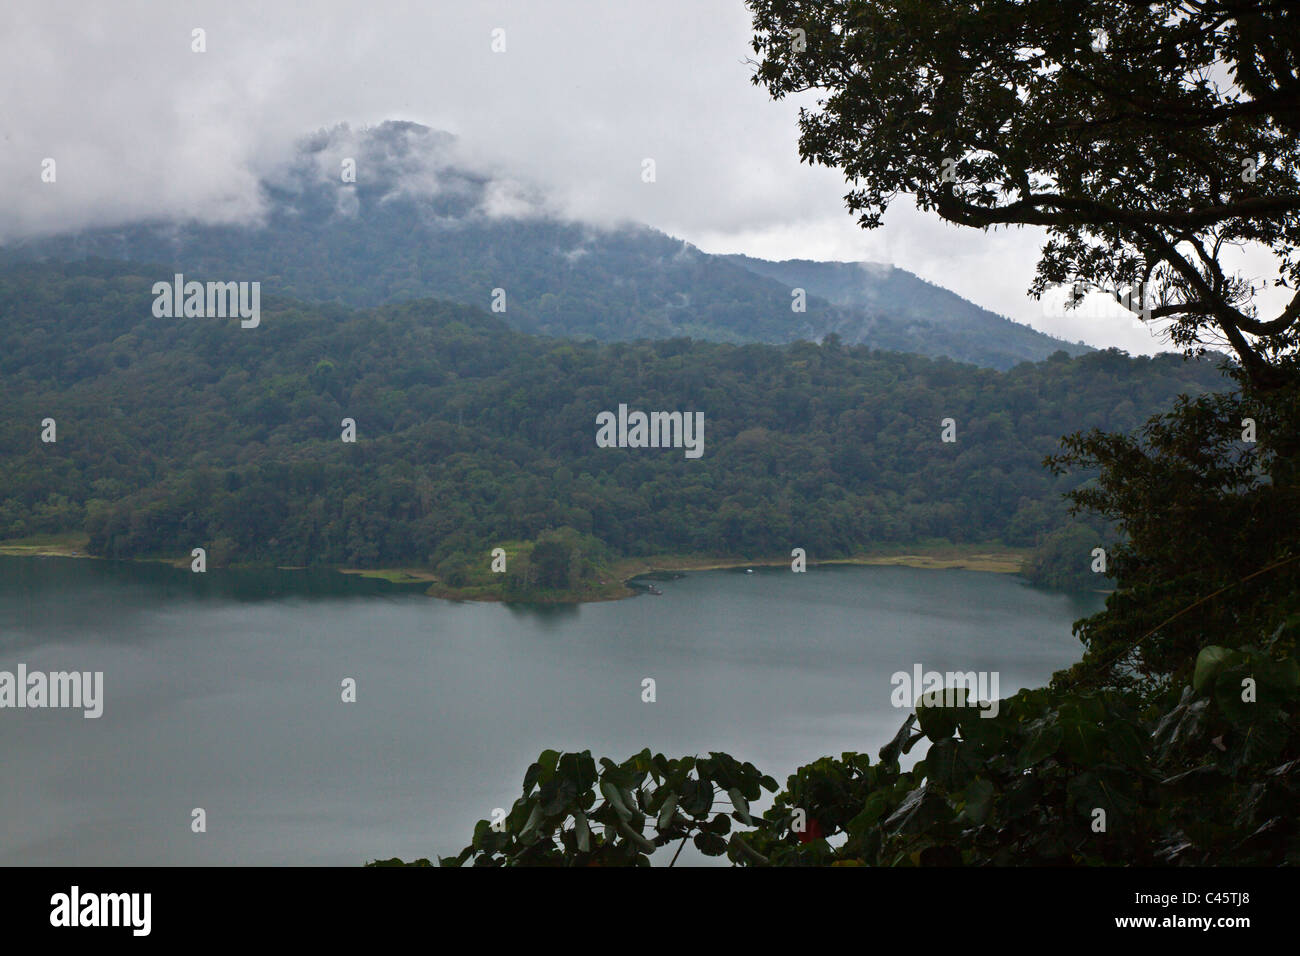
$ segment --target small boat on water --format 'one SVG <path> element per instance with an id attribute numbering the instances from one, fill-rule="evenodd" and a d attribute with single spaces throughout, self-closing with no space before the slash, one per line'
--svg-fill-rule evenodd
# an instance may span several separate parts
<path id="1" fill-rule="evenodd" d="M 746 574 L 753 574 L 754 570 L 752 568 L 748 568 L 744 570 Z"/>
<path id="2" fill-rule="evenodd" d="M 654 585 L 650 583 L 647 587 L 648 593 L 652 595 L 662 595 L 663 591 Z"/>

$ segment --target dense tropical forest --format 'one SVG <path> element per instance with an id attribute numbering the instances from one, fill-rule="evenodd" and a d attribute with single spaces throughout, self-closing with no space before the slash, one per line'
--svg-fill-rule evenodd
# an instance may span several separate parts
<path id="1" fill-rule="evenodd" d="M 624 760 L 547 749 L 524 771 L 519 798 L 440 863 L 485 866 L 645 865 L 685 846 L 744 865 L 1288 865 L 1300 857 L 1300 256 L 1300 11 L 1268 0 L 1186 3 L 753 0 L 753 82 L 775 100 L 814 95 L 798 114 L 800 158 L 844 173 L 847 210 L 872 229 L 901 195 L 956 228 L 1035 227 L 1045 234 L 1030 293 L 1065 287 L 1141 291 L 1132 312 L 1159 323 L 1185 355 L 1144 358 L 1074 347 L 949 300 L 911 275 L 842 264 L 710 256 L 652 229 L 582 227 L 438 158 L 446 140 L 415 124 L 385 124 L 361 144 L 376 174 L 348 186 L 336 178 L 346 128 L 321 132 L 281 177 L 266 183 L 268 218 L 259 228 L 152 222 L 22 243 L 1 254 L 0 538 L 81 531 L 96 556 L 184 558 L 202 546 L 212 562 L 423 569 L 444 588 L 487 588 L 494 548 L 511 561 L 496 593 L 533 601 L 603 583 L 617 558 L 678 555 L 781 560 L 801 546 L 813 562 L 916 541 L 1033 548 L 1026 574 L 1043 585 L 1091 586 L 1099 546 L 1113 587 L 1103 611 L 1073 625 L 1083 656 L 1043 687 L 1015 692 L 990 715 L 954 686 L 916 699 L 895 736 L 870 754 L 813 755 L 783 783 L 726 753 L 673 757 L 645 749 Z M 151 290 L 182 262 L 187 279 L 265 279 L 261 321 L 155 317 Z M 703 450 L 601 447 L 597 416 L 622 407 L 703 415 Z M 1247 248 L 1277 266 L 1263 281 L 1291 298 L 1274 309 L 1237 254 Z M 440 187 L 416 202 L 407 186 L 431 172 Z M 809 291 L 807 314 L 789 309 L 795 282 Z M 497 286 L 512 303 L 499 315 L 484 310 Z"/>
<path id="2" fill-rule="evenodd" d="M 889 542 L 998 542 L 1030 548 L 1071 527 L 1060 495 L 1081 478 L 1052 476 L 1042 465 L 1063 434 L 1079 429 L 1130 430 L 1182 392 L 1197 394 L 1226 386 L 1213 361 L 1099 352 L 1072 359 L 1064 353 L 1002 373 L 949 361 L 826 343 L 739 346 L 682 339 L 603 344 L 539 338 L 516 332 L 484 310 L 425 300 L 360 311 L 281 300 L 265 303 L 259 328 L 241 329 L 236 319 L 155 319 L 149 287 L 167 270 L 93 262 L 15 267 L 0 276 L 0 378 L 10 399 L 0 433 L 0 539 L 84 528 L 91 553 L 113 557 L 182 556 L 202 545 L 213 562 L 430 568 L 451 586 L 478 576 L 492 547 L 562 533 L 565 552 L 581 551 L 573 582 L 544 575 L 537 587 L 574 585 L 610 555 L 701 554 L 751 558 L 781 556 L 802 545 L 812 560 L 849 556 Z M 596 413 L 622 404 L 636 409 L 704 412 L 704 454 L 691 460 L 679 450 L 597 448 Z M 1089 553 L 1100 533 L 1073 526 L 1090 547 L 1057 557 L 1058 584 L 1092 584 Z M 40 441 L 44 419 L 55 419 L 56 442 Z M 355 420 L 356 443 L 341 441 L 344 418 Z M 941 440 L 946 418 L 953 419 L 952 443 Z"/>

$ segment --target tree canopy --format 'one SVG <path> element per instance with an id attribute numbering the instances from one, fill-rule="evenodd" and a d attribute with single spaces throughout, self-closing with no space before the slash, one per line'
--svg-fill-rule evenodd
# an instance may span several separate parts
<path id="1" fill-rule="evenodd" d="M 738 345 L 681 340 L 606 344 L 538 338 L 508 329 L 498 318 L 469 307 L 422 300 L 367 311 L 267 300 L 260 328 L 246 331 L 215 320 L 159 321 L 149 313 L 150 268 L 89 262 L 15 267 L 0 275 L 0 381 L 12 399 L 0 428 L 0 538 L 84 529 L 92 553 L 113 557 L 182 556 L 202 545 L 214 566 L 232 562 L 431 569 L 450 585 L 475 585 L 492 549 L 567 528 L 587 537 L 583 555 L 699 554 L 740 558 L 782 557 L 802 545 L 813 561 L 928 540 L 1028 547 L 1069 520 L 1060 495 L 1083 477 L 1051 475 L 1039 466 L 1063 432 L 1093 427 L 1127 432 L 1177 397 L 1227 386 L 1213 359 L 1187 364 L 1175 355 L 1134 359 L 1112 351 L 1022 364 L 1007 372 L 842 344 Z M 693 461 L 674 450 L 596 448 L 595 416 L 624 402 L 641 409 L 698 410 L 705 414 L 705 452 Z M 558 546 L 553 542 L 534 552 L 521 583 L 560 582 Z M 48 415 L 58 422 L 58 442 L 41 443 L 38 425 Z M 356 443 L 339 441 L 344 417 L 357 423 Z M 956 422 L 955 443 L 940 441 L 945 417 Z"/>
<path id="2" fill-rule="evenodd" d="M 1275 0 L 1112 2 L 1085 0 L 753 0 L 755 80 L 776 98 L 811 92 L 817 105 L 800 109 L 800 153 L 805 160 L 841 169 L 852 187 L 845 200 L 865 227 L 877 227 L 887 206 L 901 193 L 950 222 L 980 228 L 1014 225 L 1045 226 L 1048 236 L 1031 291 L 1039 295 L 1051 285 L 1087 285 L 1111 291 L 1146 318 L 1175 320 L 1170 335 L 1188 349 L 1226 340 L 1257 388 L 1279 384 L 1269 360 L 1297 344 L 1300 292 L 1275 316 L 1258 315 L 1253 278 L 1232 269 L 1228 251 L 1247 245 L 1270 251 L 1278 266 L 1274 282 L 1296 290 L 1300 264 L 1294 256 L 1300 217 L 1300 8 Z"/>

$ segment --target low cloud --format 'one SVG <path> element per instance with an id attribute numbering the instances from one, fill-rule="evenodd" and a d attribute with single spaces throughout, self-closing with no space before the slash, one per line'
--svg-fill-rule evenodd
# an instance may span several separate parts
<path id="1" fill-rule="evenodd" d="M 997 312 L 1070 339 L 1151 352 L 1161 344 L 1102 321 L 1061 325 L 1026 295 L 1043 237 L 1038 230 L 985 233 L 950 226 L 900 200 L 875 233 L 861 231 L 842 204 L 846 186 L 839 172 L 798 162 L 796 99 L 775 103 L 750 82 L 750 15 L 740 0 L 584 0 L 409 3 L 375 0 L 365 5 L 326 0 L 305 7 L 240 0 L 165 5 L 141 1 L 94 5 L 56 0 L 10 0 L 0 42 L 0 75 L 9 91 L 0 133 L 0 241 L 148 219 L 191 219 L 213 223 L 256 223 L 267 209 L 262 183 L 285 183 L 307 131 L 322 130 L 316 174 L 333 179 L 349 149 L 357 151 L 359 186 L 370 168 L 395 170 L 402 190 L 447 196 L 481 189 L 480 211 L 493 216 L 562 215 L 599 225 L 644 222 L 712 252 L 743 252 L 767 258 L 889 261 Z M 363 133 L 388 120 L 409 121 L 454 135 L 444 139 L 408 130 L 405 153 L 399 137 L 367 156 Z M 57 161 L 57 182 L 40 182 L 45 158 Z M 340 194 L 338 212 L 354 215 L 357 199 Z M 193 53 L 193 30 L 205 30 L 206 53 Z M 642 181 L 642 162 L 655 160 L 655 182 Z M 505 52 L 493 52 L 493 30 L 504 30 Z"/>

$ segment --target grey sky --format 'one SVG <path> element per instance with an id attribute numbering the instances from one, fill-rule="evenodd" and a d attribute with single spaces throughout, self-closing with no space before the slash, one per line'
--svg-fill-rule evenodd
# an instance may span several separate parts
<path id="1" fill-rule="evenodd" d="M 640 220 L 710 250 L 786 258 L 890 261 L 993 310 L 1068 339 L 1150 353 L 1163 346 L 1118 309 L 1069 316 L 1025 296 L 1042 236 L 1036 229 L 985 233 L 948 226 L 901 199 L 876 233 L 862 232 L 842 205 L 846 187 L 838 172 L 799 164 L 795 102 L 774 103 L 749 82 L 750 17 L 741 0 L 479 0 L 460 2 L 115 2 L 9 0 L 0 41 L 0 240 L 148 216 L 191 216 L 208 220 L 245 220 L 258 213 L 258 178 L 283 161 L 303 134 L 344 121 L 357 128 L 390 119 L 411 120 L 456 133 L 469 160 L 542 190 L 566 214 L 593 221 Z M 48 156 L 57 161 L 57 183 L 40 182 L 41 162 Z M 191 52 L 191 30 L 206 30 L 206 53 Z M 642 183 L 641 162 L 655 159 L 657 182 Z M 492 52 L 492 30 L 505 30 L 505 53 Z"/>

